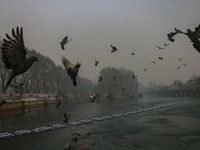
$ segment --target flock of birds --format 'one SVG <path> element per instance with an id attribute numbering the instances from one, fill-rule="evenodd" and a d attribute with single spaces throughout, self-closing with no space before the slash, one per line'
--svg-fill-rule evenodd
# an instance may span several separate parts
<path id="1" fill-rule="evenodd" d="M 34 62 L 39 62 L 37 57 L 33 56 L 28 58 L 26 58 L 27 51 L 25 48 L 23 37 L 23 28 L 21 27 L 22 28 L 17 27 L 15 32 L 14 27 L 12 30 L 12 36 L 6 34 L 7 39 L 3 39 L 2 48 L 1 46 L 2 54 L 2 61 L 6 68 L 11 70 L 10 75 L 9 73 L 9 78 L 4 89 L 6 90 L 7 88 L 10 84 L 13 78 L 25 72 L 32 66 Z M 175 27 L 175 32 L 171 32 L 167 34 L 169 41 L 174 42 L 174 36 L 177 34 L 182 34 L 187 35 L 193 44 L 193 46 L 199 53 L 200 51 L 200 25 L 194 29 L 196 31 L 192 31 L 188 28 L 186 33 L 185 33 L 180 30 L 176 28 Z M 63 56 L 62 55 L 62 59 L 63 65 L 72 81 L 74 86 L 77 86 L 76 78 L 81 64 L 77 62 L 74 66 L 68 59 Z M 84 137 L 75 137 L 66 145 L 64 149 L 67 150 L 78 148 L 77 145 L 78 140 L 82 139 L 86 137 L 89 137 L 91 135 L 88 133 L 84 135 L 82 136 Z M 65 44 L 66 44 L 73 39 L 68 39 L 68 36 L 67 36 L 60 42 L 62 50 L 65 50 Z M 67 124 L 69 122 L 70 116 L 65 113 L 64 114 L 64 118 L 63 122 Z M 90 94 L 92 95 L 88 95 L 93 103 L 96 98 L 95 94 Z M 117 51 L 118 50 L 115 46 L 111 45 L 111 53 L 113 53 Z M 165 43 L 164 42 L 164 47 L 156 46 L 159 50 L 164 50 L 166 46 L 170 45 Z M 58 107 L 62 104 L 62 100 L 57 100 L 56 107 Z M 136 76 L 132 71 L 132 76 L 134 79 L 137 78 L 137 74 Z M 95 59 L 95 65 L 96 67 L 99 63 L 100 62 Z M 2 100 L 0 102 L 0 106 L 7 102 Z M 185 64 L 182 64 L 176 68 L 178 69 L 182 66 L 188 66 Z M 90 149 L 94 144 L 94 143 L 88 147 L 85 147 L 85 149 Z M 102 81 L 103 77 L 99 76 L 99 82 Z M 156 64 L 156 62 L 152 60 L 151 64 Z M 75 133 L 77 134 L 72 134 L 79 136 L 80 132 Z M 11 85 L 11 87 L 18 88 L 20 88 L 13 85 Z M 157 59 L 163 60 L 162 56 Z M 122 93 L 126 88 L 123 87 L 122 89 Z M 144 71 L 148 70 L 145 67 L 143 71 Z M 117 82 L 114 86 L 116 87 L 118 85 Z M 184 58 L 181 58 L 177 61 L 180 61 Z M 131 55 L 135 55 L 135 53 L 131 53 Z M 24 85 L 20 84 L 21 88 Z M 112 78 L 115 80 L 116 76 Z"/>

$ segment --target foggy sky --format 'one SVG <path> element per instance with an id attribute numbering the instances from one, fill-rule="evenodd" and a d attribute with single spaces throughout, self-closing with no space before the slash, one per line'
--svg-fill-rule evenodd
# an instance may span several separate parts
<path id="1" fill-rule="evenodd" d="M 41 1 L 37 0 L 0 0 L 0 19 L 1 23 L 0 30 L 0 36 L 4 38 L 6 33 L 11 33 L 12 27 L 22 26 L 24 30 L 24 38 L 25 46 L 51 58 L 58 65 L 62 65 L 61 58 L 62 54 L 66 57 L 73 63 L 80 62 L 81 66 L 79 76 L 84 77 L 96 82 L 101 69 L 107 66 L 114 67 L 124 67 L 131 70 L 137 75 L 140 83 L 147 85 L 149 81 L 153 81 L 157 83 L 172 84 L 174 80 L 180 80 L 187 81 L 193 75 L 200 75 L 200 65 L 199 67 L 200 54 L 193 47 L 189 39 L 183 35 L 176 35 L 174 43 L 169 42 L 167 38 L 167 33 L 173 31 L 175 27 L 185 32 L 189 28 L 193 31 L 195 27 L 200 24 L 200 1 L 198 0 L 100 0 L 56 0 L 58 1 L 50 0 Z M 64 46 L 67 50 L 63 51 L 60 46 L 60 42 L 66 34 L 73 40 Z M 171 44 L 164 50 L 157 50 L 156 45 L 163 47 L 164 42 Z M 110 43 L 118 48 L 118 52 L 111 53 Z M 176 69 L 181 63 L 185 63 L 189 66 L 178 69 Z M 97 67 L 94 64 L 95 58 L 101 62 Z M 165 61 L 157 60 L 159 56 L 163 57 Z M 150 64 L 151 61 L 156 61 L 156 65 Z M 177 60 L 182 57 L 184 59 L 180 62 Z M 146 72 L 143 71 L 144 68 L 148 68 Z M 134 52 L 135 56 L 129 55 Z"/>

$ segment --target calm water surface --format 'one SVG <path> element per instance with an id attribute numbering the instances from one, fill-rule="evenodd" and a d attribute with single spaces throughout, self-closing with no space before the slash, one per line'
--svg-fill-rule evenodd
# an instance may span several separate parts
<path id="1" fill-rule="evenodd" d="M 50 131 L 41 133 L 22 136 L 17 136 L 10 138 L 0 140 L 0 150 L 62 150 L 67 142 L 72 138 L 72 134 L 76 129 L 83 133 L 90 132 L 93 134 L 87 139 L 80 141 L 80 144 L 89 145 L 94 142 L 96 143 L 92 150 L 185 150 L 200 150 L 200 99 L 182 98 L 144 98 L 132 100 L 134 99 L 113 100 L 112 102 L 96 100 L 94 103 L 84 102 L 65 104 L 61 105 L 61 107 L 57 108 L 53 105 L 27 113 L 20 114 L 0 119 L 0 132 L 12 132 L 23 129 L 32 129 L 46 125 L 48 126 L 59 123 L 62 123 L 63 117 L 63 113 L 65 112 L 71 116 L 70 121 L 78 121 L 83 119 L 87 119 L 100 116 L 109 115 L 116 113 L 126 112 L 154 106 L 187 100 L 191 101 L 188 103 L 143 113 L 115 119 L 78 126 L 70 126 L 67 128 Z"/>

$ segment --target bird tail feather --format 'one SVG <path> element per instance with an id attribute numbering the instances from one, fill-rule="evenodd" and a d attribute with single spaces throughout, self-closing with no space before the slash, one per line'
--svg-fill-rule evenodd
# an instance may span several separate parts
<path id="1" fill-rule="evenodd" d="M 11 75 L 8 81 L 7 82 L 6 86 L 5 86 L 4 90 L 6 90 L 9 85 L 10 84 L 12 80 L 15 76 L 12 72 Z"/>

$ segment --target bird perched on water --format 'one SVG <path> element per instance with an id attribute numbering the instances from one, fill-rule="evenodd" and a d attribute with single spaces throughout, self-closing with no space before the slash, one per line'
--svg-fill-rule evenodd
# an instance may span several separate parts
<path id="1" fill-rule="evenodd" d="M 95 94 L 91 94 L 93 95 L 87 95 L 90 97 L 91 101 L 91 102 L 95 102 L 94 101 L 96 98 Z"/>
<path id="2" fill-rule="evenodd" d="M 111 52 L 112 53 L 118 50 L 115 46 L 111 45 L 110 45 L 112 49 Z"/>
<path id="3" fill-rule="evenodd" d="M 62 60 L 63 64 L 67 71 L 67 73 L 71 78 L 72 81 L 73 79 L 73 85 L 76 86 L 77 85 L 76 78 L 76 77 L 78 74 L 79 69 L 81 65 L 82 64 L 78 63 L 74 66 L 70 61 L 63 56 L 62 55 Z"/>
<path id="4" fill-rule="evenodd" d="M 99 75 L 99 81 L 98 79 L 99 83 L 103 78 L 100 76 Z"/>
<path id="5" fill-rule="evenodd" d="M 156 45 L 157 48 L 162 50 L 166 49 L 161 47 L 160 47 Z"/>
<path id="6" fill-rule="evenodd" d="M 163 60 L 163 58 L 162 57 L 158 57 L 158 59 Z"/>
<path id="7" fill-rule="evenodd" d="M 6 100 L 0 100 L 0 106 L 3 106 L 6 102 Z"/>
<path id="8" fill-rule="evenodd" d="M 61 42 L 60 41 L 61 47 L 64 51 L 65 50 L 64 45 L 73 39 L 69 39 L 68 41 L 68 36 L 66 36 L 66 38 L 65 36 Z"/>
<path id="9" fill-rule="evenodd" d="M 64 118 L 63 122 L 67 124 L 69 122 L 70 116 L 68 114 L 64 113 L 63 116 L 64 114 Z"/>
<path id="10" fill-rule="evenodd" d="M 175 28 L 174 27 L 175 31 L 176 32 L 171 32 L 167 34 L 168 38 L 171 42 L 174 42 L 175 40 L 173 38 L 175 35 L 179 33 L 179 30 Z"/>
<path id="11" fill-rule="evenodd" d="M 4 89 L 6 90 L 6 89 L 9 85 L 14 77 L 27 71 L 33 64 L 36 60 L 38 63 L 38 61 L 37 57 L 33 56 L 33 57 L 26 58 L 27 51 L 25 48 L 23 37 L 23 28 L 21 27 L 19 31 L 19 27 L 17 27 L 15 32 L 14 27 L 12 30 L 12 37 L 7 34 L 6 35 L 7 39 L 3 39 L 2 48 L 1 46 L 2 52 L 2 61 L 6 67 L 7 69 L 11 69 L 10 76 L 9 74 L 9 79 Z"/>
<path id="12" fill-rule="evenodd" d="M 99 60 L 98 62 L 95 58 L 95 66 L 97 66 L 99 62 Z"/>

